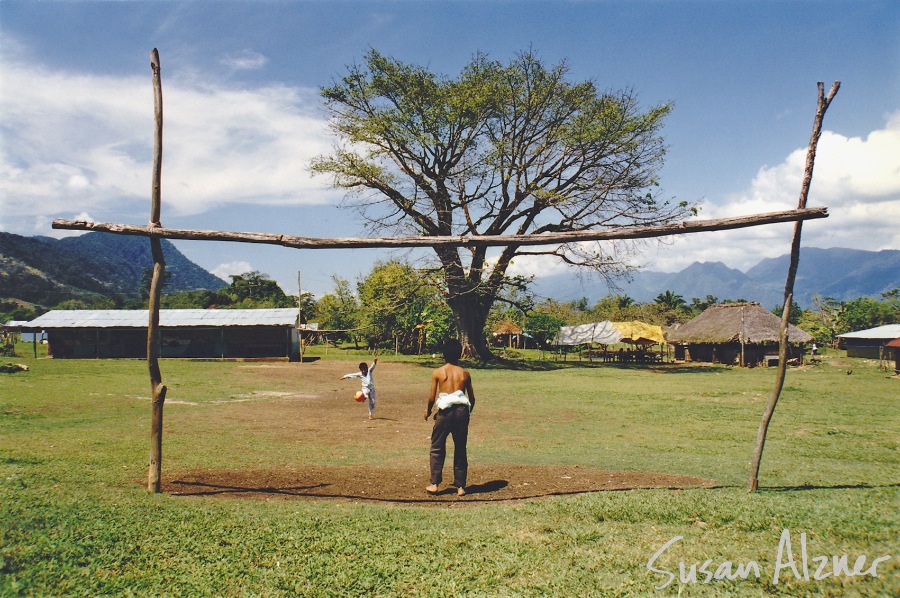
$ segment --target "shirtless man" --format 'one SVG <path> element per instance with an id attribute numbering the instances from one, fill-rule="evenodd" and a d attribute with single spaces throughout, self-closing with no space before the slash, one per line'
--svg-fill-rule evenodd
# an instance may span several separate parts
<path id="1" fill-rule="evenodd" d="M 425 488 L 428 493 L 436 493 L 442 480 L 442 473 L 446 452 L 447 435 L 452 435 L 454 444 L 454 484 L 460 497 L 466 494 L 465 489 L 468 465 L 467 460 L 466 445 L 470 413 L 475 405 L 475 397 L 469 372 L 457 365 L 463 351 L 460 342 L 455 339 L 448 339 L 444 345 L 444 355 L 445 365 L 433 371 L 430 394 L 425 415 L 426 422 L 429 418 L 435 405 L 439 408 L 434 418 L 434 425 L 431 438 L 430 463 L 430 485 Z"/>

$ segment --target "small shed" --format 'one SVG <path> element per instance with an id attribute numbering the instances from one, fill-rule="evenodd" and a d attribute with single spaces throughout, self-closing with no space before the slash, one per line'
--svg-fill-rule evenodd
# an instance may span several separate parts
<path id="1" fill-rule="evenodd" d="M 26 332 L 22 330 L 28 326 L 28 321 L 10 320 L 5 323 L 0 329 L 0 335 L 6 340 L 13 342 L 17 341 L 26 342 L 31 342 L 35 340 L 34 336 L 37 334 L 39 341 L 43 339 L 40 331 L 32 332 Z"/>
<path id="2" fill-rule="evenodd" d="M 838 335 L 839 345 L 847 351 L 847 356 L 852 357 L 874 359 L 881 359 L 884 354 L 884 348 L 888 342 L 900 337 L 900 324 L 890 324 L 864 330 Z"/>
<path id="3" fill-rule="evenodd" d="M 895 375 L 900 375 L 900 338 L 896 338 L 885 345 L 886 349 L 891 352 L 891 356 L 894 361 L 894 371 Z"/>
<path id="4" fill-rule="evenodd" d="M 524 348 L 523 328 L 511 320 L 505 319 L 498 322 L 494 327 L 492 331 L 495 345 L 500 346 L 506 346 L 509 348 Z"/>
<path id="5" fill-rule="evenodd" d="M 778 358 L 781 318 L 754 302 L 742 302 L 712 305 L 699 315 L 670 333 L 668 340 L 675 345 L 675 357 L 687 361 L 708 362 L 750 366 L 766 364 Z M 790 324 L 788 330 L 788 359 L 802 359 L 805 345 L 813 340 L 812 335 Z"/>
<path id="6" fill-rule="evenodd" d="M 298 310 L 293 308 L 273 309 L 182 309 L 160 310 L 160 357 L 177 358 L 255 358 L 295 360 L 299 359 L 298 322 Z M 148 310 L 53 310 L 27 323 L 27 329 L 47 331 L 50 355 L 55 358 L 147 358 Z"/>

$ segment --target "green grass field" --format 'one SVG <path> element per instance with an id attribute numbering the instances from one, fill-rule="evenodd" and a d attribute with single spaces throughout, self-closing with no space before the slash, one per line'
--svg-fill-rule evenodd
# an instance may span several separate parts
<path id="1" fill-rule="evenodd" d="M 0 377 L 0 596 L 678 596 L 899 596 L 900 585 L 900 383 L 871 363 L 830 354 L 822 365 L 791 369 L 768 435 L 757 494 L 746 493 L 746 478 L 761 414 L 773 382 L 774 370 L 683 366 L 654 369 L 574 362 L 526 361 L 511 368 L 471 366 L 479 402 L 475 415 L 493 431 L 488 437 L 472 432 L 471 463 L 563 465 L 695 475 L 717 480 L 716 489 L 605 491 L 492 504 L 434 507 L 341 500 L 233 499 L 148 494 L 137 482 L 147 476 L 150 407 L 147 367 L 142 361 L 33 359 L 31 345 L 18 345 L 19 357 L 0 360 L 27 364 L 31 370 Z M 169 388 L 162 468 L 280 467 L 330 462 L 341 451 L 345 463 L 371 466 L 427 456 L 420 447 L 383 448 L 370 438 L 346 447 L 303 445 L 246 425 L 265 395 L 293 389 L 241 363 L 162 361 L 163 377 Z M 427 386 L 431 359 L 387 357 L 398 385 Z M 322 360 L 345 360 L 350 372 L 361 355 L 332 349 Z M 801 533 L 808 557 L 808 580 L 803 577 Z M 733 574 L 751 560 L 758 566 L 741 577 Z M 179 407 L 177 400 L 205 406 L 202 410 Z M 651 565 L 647 563 L 668 542 L 679 536 Z M 782 543 L 786 529 L 792 552 Z"/>

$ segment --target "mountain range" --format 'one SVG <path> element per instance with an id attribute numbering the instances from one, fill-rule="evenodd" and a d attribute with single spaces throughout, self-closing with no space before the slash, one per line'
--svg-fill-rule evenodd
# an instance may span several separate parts
<path id="1" fill-rule="evenodd" d="M 689 304 L 694 297 L 705 299 L 708 294 L 723 300 L 744 300 L 757 302 L 770 309 L 783 305 L 785 283 L 791 256 L 784 255 L 776 258 L 765 258 L 745 272 L 729 267 L 721 262 L 696 262 L 678 272 L 668 273 L 649 271 L 637 271 L 630 279 L 618 281 L 619 289 L 611 288 L 603 282 L 589 283 L 565 273 L 536 279 L 534 289 L 541 295 L 565 302 L 586 297 L 592 302 L 610 293 L 624 294 L 639 302 L 653 301 L 658 295 L 668 290 L 682 296 Z M 794 300 L 803 308 L 813 308 L 813 296 L 828 297 L 843 301 L 865 296 L 881 299 L 881 293 L 900 287 L 900 250 L 884 250 L 876 252 L 842 248 L 827 249 L 807 247 L 801 249 L 798 270 L 794 287 Z"/>
<path id="2" fill-rule="evenodd" d="M 0 299 L 15 299 L 50 307 L 65 300 L 95 295 L 118 296 L 131 298 L 139 296 L 143 276 L 153 263 L 146 238 L 95 232 L 69 238 L 29 237 L 0 232 Z M 618 289 L 567 273 L 536 278 L 532 289 L 539 295 L 562 301 L 576 300 L 586 296 L 591 303 L 611 293 L 621 293 L 639 302 L 649 302 L 667 290 L 682 296 L 686 301 L 711 295 L 721 300 L 753 300 L 770 309 L 782 305 L 789 255 L 762 260 L 744 273 L 719 262 L 696 262 L 678 272 L 637 271 L 629 279 L 620 281 Z M 880 293 L 900 287 L 900 250 L 867 251 L 842 248 L 819 249 L 802 247 L 795 287 L 795 301 L 803 308 L 813 307 L 813 296 L 829 297 L 843 301 L 868 296 L 880 299 Z M 217 290 L 227 283 L 189 260 L 170 242 L 162 240 L 166 269 L 171 276 L 165 287 L 166 293 L 202 289 Z"/>
<path id="3" fill-rule="evenodd" d="M 98 232 L 60 239 L 45 237 L 26 237 L 0 231 L 0 299 L 15 299 L 47 307 L 53 306 L 63 301 L 98 295 L 134 298 L 139 297 L 142 279 L 153 264 L 149 242 L 145 238 Z M 168 278 L 164 288 L 166 292 L 203 289 L 216 290 L 223 287 L 226 283 L 189 260 L 169 241 L 161 240 Z"/>

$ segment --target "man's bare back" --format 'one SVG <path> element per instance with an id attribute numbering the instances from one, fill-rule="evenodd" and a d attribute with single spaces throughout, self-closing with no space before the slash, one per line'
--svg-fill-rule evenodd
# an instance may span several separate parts
<path id="1" fill-rule="evenodd" d="M 460 366 L 448 363 L 441 367 L 434 370 L 433 375 L 433 379 L 437 381 L 437 390 L 448 394 L 459 390 L 468 391 L 471 386 L 471 378 L 468 372 Z"/>
<path id="2" fill-rule="evenodd" d="M 474 408 L 475 398 L 470 375 L 464 368 L 454 364 L 447 363 L 443 366 L 433 370 L 430 396 L 428 400 L 427 409 L 425 416 L 427 422 L 439 392 L 440 393 L 450 394 L 458 391 L 464 391 L 469 400 L 470 408 Z"/>

